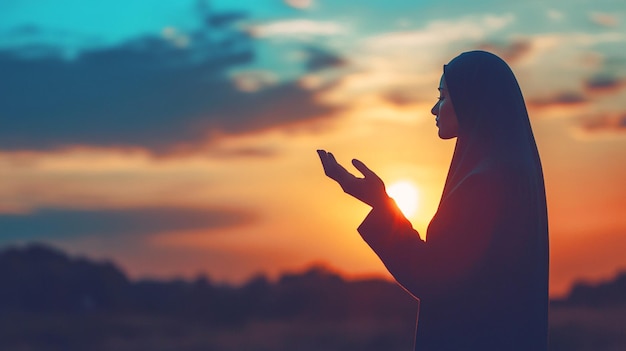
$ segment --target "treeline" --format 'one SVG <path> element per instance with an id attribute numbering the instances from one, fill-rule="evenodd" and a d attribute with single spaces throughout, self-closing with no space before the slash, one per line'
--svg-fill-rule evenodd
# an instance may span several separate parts
<path id="1" fill-rule="evenodd" d="M 626 306 L 626 271 L 617 275 L 613 280 L 597 283 L 578 282 L 574 284 L 568 295 L 563 299 L 555 300 L 550 303 L 555 306 L 566 306 L 570 307 L 575 306 L 581 307 L 604 308 L 608 308 L 618 306 Z"/>
<path id="2" fill-rule="evenodd" d="M 189 280 L 158 281 L 154 280 L 131 281 L 115 264 L 73 257 L 47 246 L 37 244 L 19 248 L 7 248 L 0 252 L 0 350 L 32 350 L 44 351 L 61 350 L 142 350 L 285 351 L 383 350 L 394 351 L 409 350 L 412 343 L 417 303 L 395 283 L 379 279 L 346 281 L 341 276 L 322 267 L 313 267 L 306 272 L 285 275 L 274 281 L 260 275 L 239 286 L 218 284 L 205 277 Z M 626 272 L 610 282 L 594 285 L 580 283 L 574 286 L 568 297 L 551 303 L 550 320 L 550 351 L 626 350 Z"/>
<path id="3" fill-rule="evenodd" d="M 157 281 L 153 280 L 130 281 L 123 272 L 111 263 L 97 263 L 81 258 L 72 258 L 59 251 L 43 245 L 31 245 L 24 248 L 9 248 L 0 253 L 0 281 L 3 287 L 0 291 L 0 308 L 6 312 L 51 313 L 65 313 L 69 314 L 98 312 L 156 314 L 187 317 L 216 325 L 238 325 L 252 319 L 275 320 L 292 320 L 304 318 L 311 320 L 340 320 L 370 318 L 379 320 L 392 319 L 407 315 L 413 318 L 418 304 L 395 284 L 377 279 L 347 282 L 339 275 L 321 267 L 314 267 L 300 274 L 286 274 L 273 283 L 263 276 L 259 276 L 238 287 L 212 283 L 209 278 L 202 277 L 192 280 Z"/>

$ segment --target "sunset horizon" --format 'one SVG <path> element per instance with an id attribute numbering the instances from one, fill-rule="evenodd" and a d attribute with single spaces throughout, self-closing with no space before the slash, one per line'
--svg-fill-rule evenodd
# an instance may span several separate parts
<path id="1" fill-rule="evenodd" d="M 318 0 L 250 1 L 111 1 L 95 7 L 69 0 L 31 2 L 5 1 L 0 7 L 0 249 L 40 242 L 78 256 L 115 262 L 133 279 L 207 276 L 216 281 L 238 285 L 260 274 L 273 278 L 321 264 L 349 279 L 372 276 L 393 279 L 356 230 L 371 208 L 348 197 L 324 175 L 315 150 L 330 150 L 343 165 L 358 158 L 379 174 L 423 239 L 440 200 L 456 140 L 439 140 L 432 110 L 443 65 L 462 52 L 482 49 L 503 57 L 519 79 L 541 159 L 545 179 L 550 237 L 550 297 L 563 297 L 577 281 L 606 282 L 626 270 L 626 71 L 626 5 L 616 0 L 513 3 L 490 1 L 470 5 L 460 1 L 371 1 L 366 5 Z"/>

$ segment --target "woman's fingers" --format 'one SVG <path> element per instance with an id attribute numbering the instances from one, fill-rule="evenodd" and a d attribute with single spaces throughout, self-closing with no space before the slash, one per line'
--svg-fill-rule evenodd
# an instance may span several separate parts
<path id="1" fill-rule="evenodd" d="M 331 161 L 330 163 L 332 166 L 334 170 L 334 174 L 338 177 L 334 179 L 341 183 L 355 179 L 356 177 L 350 173 L 347 169 L 337 162 L 333 154 L 329 152 L 328 154 Z"/>
<path id="2" fill-rule="evenodd" d="M 355 168 L 361 172 L 365 177 L 363 178 L 357 177 L 349 172 L 341 165 L 337 162 L 333 154 L 324 150 L 317 150 L 319 156 L 323 166 L 326 175 L 337 182 L 346 193 L 369 205 L 373 206 L 384 201 L 386 195 L 383 182 L 378 176 L 360 161 L 355 159 L 352 162 Z"/>
<path id="3" fill-rule="evenodd" d="M 329 178 L 335 179 L 336 175 L 336 170 L 335 172 L 336 167 L 333 164 L 333 160 L 330 158 L 329 153 L 324 150 L 317 150 L 321 162 L 326 176 L 331 177 Z"/>
<path id="4" fill-rule="evenodd" d="M 329 152 L 326 154 L 328 155 L 329 163 L 334 171 L 335 174 L 340 175 L 341 170 L 342 168 L 336 160 L 333 154 Z"/>
<path id="5" fill-rule="evenodd" d="M 374 172 L 367 167 L 364 163 L 359 160 L 353 158 L 352 163 L 356 169 L 360 171 L 366 178 L 368 177 L 379 178 Z"/>
<path id="6" fill-rule="evenodd" d="M 326 175 L 331 178 L 339 182 L 341 179 L 347 172 L 342 166 L 338 164 L 338 163 L 332 154 L 323 150 L 317 150 L 324 169 Z"/>
<path id="7" fill-rule="evenodd" d="M 319 156 L 325 172 L 327 176 L 337 180 L 338 177 L 344 177 L 347 175 L 354 177 L 354 176 L 338 163 L 333 154 L 324 150 L 316 150 Z M 371 177 L 378 178 L 378 176 L 363 163 L 359 160 L 353 158 L 352 163 L 356 169 L 360 171 L 365 177 Z"/>
<path id="8" fill-rule="evenodd" d="M 324 171 L 327 176 L 329 176 L 329 171 L 328 160 L 327 162 L 328 157 L 326 151 L 324 150 L 317 150 L 318 155 L 322 164 Z"/>

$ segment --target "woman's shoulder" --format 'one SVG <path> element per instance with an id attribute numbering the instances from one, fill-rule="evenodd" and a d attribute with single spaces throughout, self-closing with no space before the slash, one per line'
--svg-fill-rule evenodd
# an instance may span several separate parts
<path id="1" fill-rule="evenodd" d="M 446 196 L 446 200 L 457 202 L 462 201 L 462 199 L 474 199 L 478 198 L 486 202 L 489 198 L 493 199 L 498 198 L 505 188 L 504 186 L 506 177 L 505 175 L 493 169 L 480 168 L 482 169 L 475 169 L 468 173 L 456 183 Z"/>
<path id="2" fill-rule="evenodd" d="M 534 172 L 532 168 L 522 164 L 509 162 L 484 162 L 476 167 L 470 172 L 468 174 L 468 178 L 476 180 L 488 180 L 497 181 L 518 182 L 522 182 L 532 177 Z"/>
<path id="3" fill-rule="evenodd" d="M 514 198 L 520 200 L 537 191 L 542 184 L 542 180 L 533 169 L 513 164 L 506 164 L 502 165 L 492 164 L 484 167 L 479 167 L 469 174 L 464 181 L 468 187 L 473 188 L 476 192 L 484 191 L 495 197 L 509 199 Z"/>
<path id="4" fill-rule="evenodd" d="M 495 196 L 501 194 L 524 191 L 531 184 L 532 172 L 522 167 L 508 165 L 486 164 L 475 168 L 466 175 L 455 187 L 455 189 L 465 193 L 469 192 L 481 194 L 485 196 Z"/>

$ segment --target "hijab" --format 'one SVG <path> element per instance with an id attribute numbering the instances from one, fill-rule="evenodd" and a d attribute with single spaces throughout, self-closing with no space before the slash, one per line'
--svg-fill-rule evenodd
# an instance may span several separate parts
<path id="1" fill-rule="evenodd" d="M 542 168 L 521 90 L 513 73 L 507 64 L 496 55 L 483 51 L 469 51 L 461 54 L 444 66 L 444 76 L 459 123 L 459 133 L 453 157 L 444 189 L 443 199 L 468 175 L 485 167 L 505 167 L 518 171 L 527 172 L 538 192 L 544 192 Z"/>
<path id="2" fill-rule="evenodd" d="M 483 340 L 474 345 L 501 345 L 500 349 L 542 350 L 547 343 L 548 266 L 548 233 L 545 191 L 541 164 L 521 90 L 510 67 L 499 56 L 483 51 L 469 51 L 461 54 L 444 66 L 444 79 L 458 120 L 459 128 L 454 152 L 439 207 L 428 228 L 427 239 L 433 252 L 429 260 L 440 260 L 437 271 L 430 272 L 433 282 L 441 281 L 441 287 L 421 301 L 417 343 L 437 345 L 444 350 L 441 340 L 449 340 L 450 345 L 470 339 Z M 517 342 L 519 348 L 505 348 Z M 480 349 L 499 349 L 486 347 Z"/>

